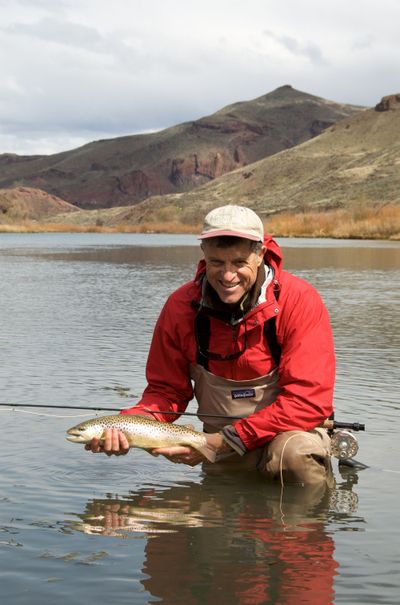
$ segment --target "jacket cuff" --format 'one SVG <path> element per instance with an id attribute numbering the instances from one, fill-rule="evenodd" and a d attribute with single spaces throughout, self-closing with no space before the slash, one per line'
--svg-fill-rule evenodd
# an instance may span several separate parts
<path id="1" fill-rule="evenodd" d="M 240 438 L 235 429 L 232 425 L 228 425 L 223 428 L 220 432 L 225 442 L 237 453 L 242 456 L 247 453 L 247 449 Z"/>

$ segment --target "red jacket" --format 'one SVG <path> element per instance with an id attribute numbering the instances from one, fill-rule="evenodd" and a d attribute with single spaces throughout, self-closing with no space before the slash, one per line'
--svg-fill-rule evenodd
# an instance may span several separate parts
<path id="1" fill-rule="evenodd" d="M 335 361 L 332 335 L 327 311 L 317 291 L 307 282 L 281 269 L 281 253 L 279 245 L 268 235 L 263 242 L 267 247 L 264 261 L 274 269 L 274 279 L 267 289 L 266 300 L 248 312 L 245 317 L 247 332 L 247 348 L 241 356 L 231 361 L 209 361 L 209 372 L 234 380 L 244 380 L 267 374 L 275 367 L 263 331 L 264 322 L 275 314 L 277 338 L 282 350 L 279 368 L 279 384 L 281 391 L 275 402 L 250 416 L 235 422 L 235 429 L 248 450 L 254 449 L 271 440 L 279 433 L 294 429 L 309 430 L 318 425 L 331 414 L 335 373 Z M 196 345 L 194 331 L 194 321 L 196 312 L 191 303 L 201 299 L 201 278 L 205 271 L 205 261 L 200 261 L 195 279 L 178 288 L 168 299 L 159 317 L 154 332 L 146 368 L 147 386 L 140 401 L 124 413 L 143 413 L 144 409 L 177 411 L 177 415 L 185 410 L 193 395 L 189 372 L 190 364 L 196 364 Z M 211 318 L 211 335 L 208 350 L 225 355 L 244 346 L 244 321 L 236 326 L 237 333 L 233 334 L 232 327 L 219 319 Z M 154 414 L 159 420 L 170 422 L 179 416 Z M 279 303 L 275 298 L 274 289 L 279 288 Z"/>

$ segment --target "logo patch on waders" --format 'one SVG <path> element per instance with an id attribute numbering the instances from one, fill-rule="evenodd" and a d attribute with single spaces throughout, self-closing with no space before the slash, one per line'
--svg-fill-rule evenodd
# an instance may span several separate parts
<path id="1" fill-rule="evenodd" d="M 239 399 L 243 399 L 252 398 L 256 396 L 256 392 L 254 388 L 246 388 L 244 389 L 236 389 L 231 391 L 231 396 L 233 400 Z"/>

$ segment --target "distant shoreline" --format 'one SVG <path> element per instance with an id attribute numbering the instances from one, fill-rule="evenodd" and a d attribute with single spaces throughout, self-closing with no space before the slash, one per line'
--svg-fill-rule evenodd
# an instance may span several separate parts
<path id="1" fill-rule="evenodd" d="M 301 238 L 368 239 L 400 241 L 400 204 L 389 203 L 377 206 L 343 208 L 323 211 L 308 211 L 293 213 L 284 213 L 273 215 L 264 221 L 266 231 L 276 237 Z M 0 233 L 36 233 L 55 232 L 134 233 L 197 234 L 200 230 L 200 225 L 191 225 L 180 223 L 176 221 L 152 221 L 133 224 L 128 223 L 109 225 L 97 222 L 76 223 L 56 222 L 56 216 L 54 222 L 42 222 L 30 220 L 6 224 L 0 224 Z"/>

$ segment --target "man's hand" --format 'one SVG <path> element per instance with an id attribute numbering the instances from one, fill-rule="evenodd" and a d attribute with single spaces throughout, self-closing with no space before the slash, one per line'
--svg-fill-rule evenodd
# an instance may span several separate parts
<path id="1" fill-rule="evenodd" d="M 150 451 L 151 454 L 155 456 L 162 455 L 172 462 L 186 464 L 190 466 L 194 466 L 207 460 L 199 451 L 191 447 L 185 446 L 173 446 L 175 447 L 161 448 L 157 448 Z M 233 452 L 232 450 L 219 433 L 205 434 L 208 444 L 214 449 L 217 454 Z"/>
<path id="2" fill-rule="evenodd" d="M 127 438 L 122 432 L 114 428 L 105 430 L 104 440 L 101 441 L 94 437 L 91 442 L 85 445 L 85 449 L 94 453 L 100 453 L 102 452 L 109 456 L 114 455 L 124 455 L 128 453 L 130 448 Z"/>

